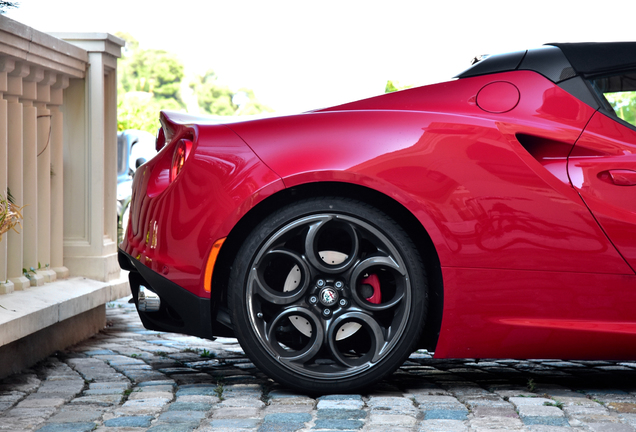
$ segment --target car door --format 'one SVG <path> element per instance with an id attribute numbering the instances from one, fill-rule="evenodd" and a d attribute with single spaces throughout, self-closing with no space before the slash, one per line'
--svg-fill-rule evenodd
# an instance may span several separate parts
<path id="1" fill-rule="evenodd" d="M 631 72 L 589 80 L 606 107 L 596 112 L 577 141 L 568 159 L 568 173 L 572 183 L 606 234 L 632 269 L 636 269 L 636 126 L 632 123 L 636 123 L 636 72 Z"/>

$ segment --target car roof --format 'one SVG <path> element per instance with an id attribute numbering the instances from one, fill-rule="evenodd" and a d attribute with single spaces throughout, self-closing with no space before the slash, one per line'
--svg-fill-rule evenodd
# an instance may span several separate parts
<path id="1" fill-rule="evenodd" d="M 606 42 L 602 43 L 555 43 L 547 44 L 560 48 L 576 72 L 580 74 L 597 74 L 620 70 L 631 69 L 636 68 L 636 42 Z"/>
<path id="2" fill-rule="evenodd" d="M 486 56 L 482 61 L 477 61 L 468 69 L 455 77 L 462 78 L 516 70 L 531 70 L 541 74 L 556 83 L 581 75 L 588 76 L 616 71 L 636 68 L 636 42 L 607 42 L 589 43 L 553 43 L 547 44 L 542 47 L 522 51 Z"/>
<path id="3" fill-rule="evenodd" d="M 508 53 L 487 56 L 482 60 L 476 60 L 471 67 L 455 77 L 459 79 L 489 74 L 519 70 L 527 70 L 536 72 L 544 76 L 566 91 L 593 108 L 603 110 L 605 106 L 587 82 L 587 78 L 636 68 L 636 42 L 602 42 L 600 43 L 550 43 L 538 48 Z"/>

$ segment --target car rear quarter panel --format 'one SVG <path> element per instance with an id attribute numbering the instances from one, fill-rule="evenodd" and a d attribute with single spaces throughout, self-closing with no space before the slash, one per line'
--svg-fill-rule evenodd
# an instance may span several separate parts
<path id="1" fill-rule="evenodd" d="M 281 179 L 264 165 L 236 134 L 224 126 L 184 127 L 158 156 L 141 167 L 135 177 L 133 204 L 131 211 L 131 222 L 121 248 L 131 256 L 136 258 L 153 270 L 200 297 L 211 297 L 203 288 L 205 264 L 211 248 L 216 240 L 226 236 L 239 218 L 263 198 L 283 188 Z M 167 180 L 175 142 L 182 136 L 190 137 L 194 144 L 181 172 L 172 183 Z"/>

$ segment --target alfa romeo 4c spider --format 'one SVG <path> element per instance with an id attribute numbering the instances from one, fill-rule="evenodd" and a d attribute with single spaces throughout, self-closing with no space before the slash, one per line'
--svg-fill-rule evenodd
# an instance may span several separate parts
<path id="1" fill-rule="evenodd" d="M 437 358 L 493 358 L 636 359 L 636 42 L 552 44 L 533 49 L 485 57 L 448 82 L 404 90 L 302 114 L 221 124 L 180 113 L 162 112 L 156 147 L 160 152 L 136 171 L 128 226 L 118 255 L 121 267 L 129 271 L 131 290 L 141 319 L 147 328 L 208 338 L 236 337 L 252 362 L 275 381 L 306 392 L 345 392 L 371 385 L 396 370 L 415 349 L 426 349 Z"/>

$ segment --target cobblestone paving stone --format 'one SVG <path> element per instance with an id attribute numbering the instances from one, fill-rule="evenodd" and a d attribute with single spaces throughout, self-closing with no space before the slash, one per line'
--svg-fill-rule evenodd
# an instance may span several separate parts
<path id="1" fill-rule="evenodd" d="M 414 353 L 398 371 L 363 394 L 311 396 L 297 393 L 272 382 L 248 360 L 235 339 L 223 338 L 209 341 L 193 337 L 149 331 L 143 328 L 132 305 L 123 299 L 107 305 L 108 327 L 95 337 L 47 359 L 31 369 L 0 381 L 0 431 L 81 432 L 192 432 L 328 432 L 358 431 L 365 432 L 477 432 L 500 431 L 565 432 L 581 431 L 602 432 L 636 432 L 636 362 L 584 361 L 566 361 L 550 359 L 516 360 L 437 360 L 424 350 Z"/>

